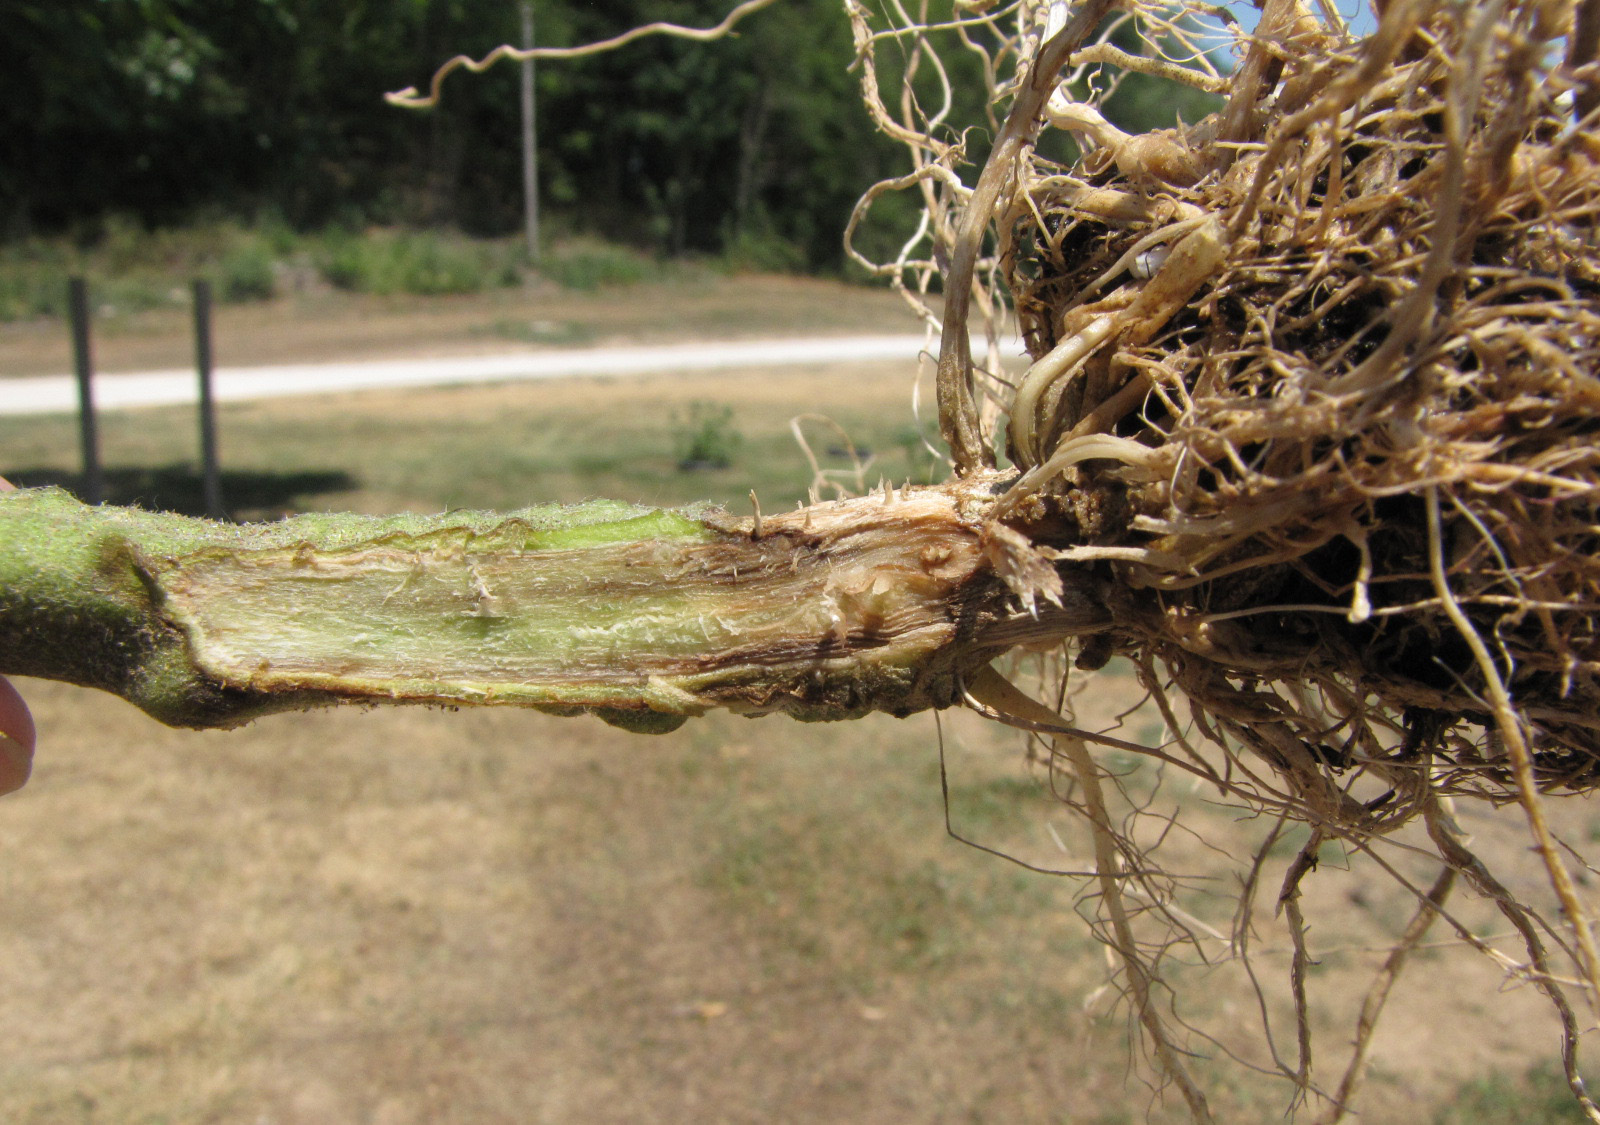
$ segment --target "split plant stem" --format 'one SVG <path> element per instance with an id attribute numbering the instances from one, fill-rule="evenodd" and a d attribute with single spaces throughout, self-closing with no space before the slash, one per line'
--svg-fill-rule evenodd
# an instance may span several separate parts
<path id="1" fill-rule="evenodd" d="M 753 521 L 733 519 L 719 509 L 656 510 L 605 501 L 498 513 L 451 512 L 436 516 L 306 515 L 274 524 L 241 527 L 129 509 L 85 506 L 58 489 L 26 490 L 0 495 L 0 673 L 42 676 L 110 690 L 173 726 L 229 726 L 264 712 L 346 700 L 525 705 L 565 713 L 592 711 L 629 729 L 662 730 L 715 706 L 752 714 L 783 712 L 805 719 L 843 719 L 878 710 L 901 715 L 956 702 L 960 675 L 1041 629 L 1062 635 L 1104 626 L 1107 612 L 1086 586 L 1069 590 L 1040 616 L 1023 612 L 1003 576 L 1010 573 L 987 519 L 992 487 L 970 484 L 877 493 Z M 999 540 L 1017 551 L 1015 532 Z"/>

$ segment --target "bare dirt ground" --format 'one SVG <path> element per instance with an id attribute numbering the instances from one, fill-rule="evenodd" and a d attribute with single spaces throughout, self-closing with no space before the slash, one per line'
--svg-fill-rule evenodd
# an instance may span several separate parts
<path id="1" fill-rule="evenodd" d="M 1089 939 L 1084 880 L 1036 875 L 945 836 L 933 718 L 817 725 L 711 716 L 663 738 L 632 737 L 592 721 L 509 711 L 350 710 L 276 717 L 232 733 L 170 732 L 115 699 L 61 685 L 27 682 L 43 736 L 33 785 L 0 805 L 0 1121 L 27 1123 L 219 1122 L 270 1125 L 573 1122 L 1122 1122 L 1182 1120 L 1177 1098 L 1156 1098 L 1130 1068 L 1127 1015 L 1109 990 L 1106 954 Z M 787 415 L 839 404 L 851 430 L 911 426 L 909 373 L 882 366 L 785 373 L 728 372 L 679 379 L 585 380 L 528 389 L 487 387 L 239 405 L 223 413 L 224 449 L 261 470 L 308 464 L 349 471 L 349 484 L 317 500 L 368 509 L 576 498 L 600 492 L 678 503 L 682 494 L 743 496 L 742 479 L 804 478 L 791 449 L 776 468 Z M 1556 1038 L 1543 1001 L 1437 931 L 1389 1005 L 1361 1122 L 1425 1123 L 1467 1081 L 1522 1074 L 1552 1056 Z M 944 718 L 956 826 L 975 839 L 1032 861 L 1084 869 L 1090 846 L 1011 734 L 959 713 Z M 1368 978 L 1412 904 L 1368 862 L 1331 856 L 1307 886 L 1323 1081 L 1332 1083 Z M 1223 1046 L 1269 1068 L 1254 997 L 1236 964 L 1174 966 L 1189 1016 L 1220 1040 L 1197 1066 L 1228 1122 L 1279 1120 L 1288 1091 L 1223 1058 Z M 729 475 L 674 479 L 661 419 L 697 400 L 729 405 L 745 426 L 745 457 Z M 1172 870 L 1217 873 L 1266 826 L 1166 786 L 1178 823 L 1162 855 Z M 1281 994 L 1289 947 L 1269 908 L 1293 846 L 1274 853 L 1255 943 L 1281 1056 L 1293 1059 L 1293 1035 Z M 193 438 L 187 411 L 127 414 L 110 433 L 122 459 L 156 464 Z M 0 468 L 73 461 L 70 419 L 0 425 Z M 1515 815 L 1462 812 L 1483 853 L 1530 885 L 1539 878 Z M 1085 725 L 1110 723 L 1135 697 L 1130 678 L 1100 675 L 1080 700 Z M 1234 882 L 1185 900 L 1205 925 L 1228 932 Z M 1600 837 L 1591 803 L 1559 803 L 1559 829 L 1579 845 Z M 1153 764 L 1107 756 L 1135 794 L 1156 781 Z M 1505 929 L 1486 909 L 1463 900 L 1462 923 L 1487 936 Z M 594 463 L 602 430 L 643 464 Z M 1160 724 L 1143 712 L 1121 721 L 1123 738 L 1159 739 Z"/>

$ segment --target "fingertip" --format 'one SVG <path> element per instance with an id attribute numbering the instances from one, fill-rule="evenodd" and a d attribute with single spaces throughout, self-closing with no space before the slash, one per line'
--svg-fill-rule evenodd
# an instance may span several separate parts
<path id="1" fill-rule="evenodd" d="M 33 757 L 32 750 L 9 736 L 0 735 L 0 795 L 11 793 L 23 787 L 30 777 Z"/>
<path id="2" fill-rule="evenodd" d="M 0 676 L 0 794 L 8 793 L 22 787 L 30 776 L 36 741 L 36 731 L 32 716 L 17 690 L 8 680 Z"/>
<path id="3" fill-rule="evenodd" d="M 7 736 L 23 745 L 31 752 L 36 740 L 36 730 L 30 711 L 15 686 L 6 677 L 0 677 L 0 736 Z"/>

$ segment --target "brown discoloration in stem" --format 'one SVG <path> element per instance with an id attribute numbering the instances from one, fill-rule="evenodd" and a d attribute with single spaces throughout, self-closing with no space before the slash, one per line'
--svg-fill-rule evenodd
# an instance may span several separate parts
<path id="1" fill-rule="evenodd" d="M 310 524 L 252 529 L 86 508 L 58 497 L 18 508 L 10 526 L 21 543 L 34 535 L 53 544 L 13 560 L 11 621 L 31 612 L 39 628 L 0 646 L 0 671 L 27 671 L 110 688 L 176 725 L 225 725 L 260 711 L 346 700 L 518 705 L 675 721 L 716 706 L 750 714 L 781 712 L 805 719 L 848 718 L 876 710 L 902 715 L 955 702 L 959 675 L 990 660 L 1019 634 L 1064 636 L 1106 625 L 1107 611 L 1081 575 L 1063 587 L 1055 569 L 1020 535 L 992 522 L 994 481 L 982 480 L 827 503 L 753 523 L 718 513 L 551 511 L 499 518 L 483 513 L 440 516 L 411 531 L 380 524 L 362 536 L 360 517 L 343 517 L 336 532 Z M 76 676 L 72 653 L 103 652 L 114 675 Z"/>

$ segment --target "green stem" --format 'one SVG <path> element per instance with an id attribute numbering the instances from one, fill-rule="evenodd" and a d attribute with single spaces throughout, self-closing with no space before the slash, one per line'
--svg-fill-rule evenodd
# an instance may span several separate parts
<path id="1" fill-rule="evenodd" d="M 710 707 L 820 719 L 849 718 L 877 709 L 901 715 L 956 701 L 958 677 L 1016 641 L 1104 627 L 1106 612 L 1080 581 L 1042 620 L 1022 614 L 995 570 L 996 543 L 986 530 L 987 489 L 970 483 L 819 505 L 763 521 L 735 521 L 716 509 L 654 510 L 608 502 L 497 513 L 453 512 L 435 516 L 306 515 L 274 524 L 242 527 L 128 509 L 90 508 L 53 488 L 0 494 L 0 673 L 44 676 L 113 691 L 173 726 L 227 726 L 265 712 L 347 700 L 526 705 L 562 712 L 591 711 L 632 729 L 665 730 Z"/>

